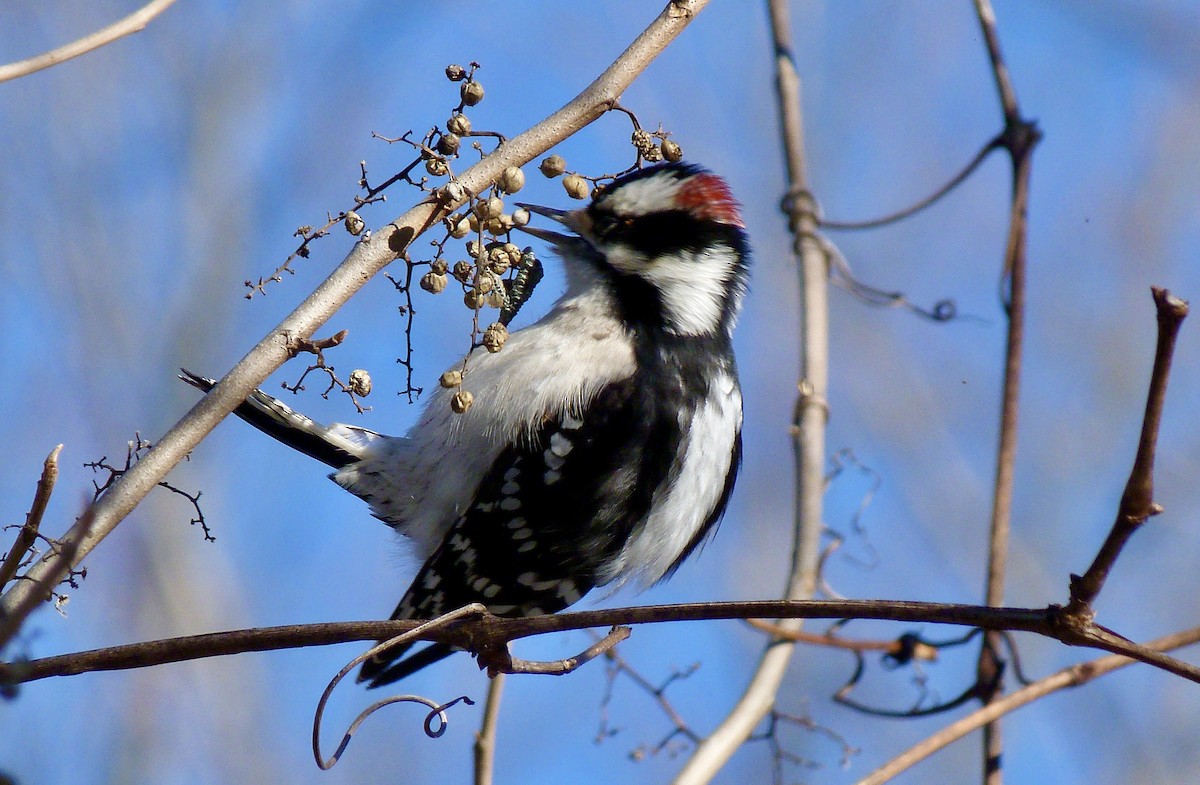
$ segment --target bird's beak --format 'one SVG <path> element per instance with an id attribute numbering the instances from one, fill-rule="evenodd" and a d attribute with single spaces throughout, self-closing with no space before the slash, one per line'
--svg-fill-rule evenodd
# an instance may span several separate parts
<path id="1" fill-rule="evenodd" d="M 585 212 L 581 210 L 567 211 L 533 204 L 517 203 L 522 207 L 532 212 L 549 218 L 555 221 L 574 232 L 576 236 L 568 235 L 531 226 L 518 227 L 523 231 L 559 247 L 576 245 L 583 242 L 582 235 L 586 235 L 586 231 L 588 223 Z"/>

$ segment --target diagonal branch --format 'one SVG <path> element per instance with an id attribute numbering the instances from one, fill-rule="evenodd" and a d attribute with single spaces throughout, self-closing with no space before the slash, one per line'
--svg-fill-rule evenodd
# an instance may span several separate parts
<path id="1" fill-rule="evenodd" d="M 915 745 L 859 781 L 855 785 L 882 785 L 926 758 L 973 731 L 1045 696 L 1063 689 L 1081 686 L 1095 679 L 1131 664 L 1136 661 L 1125 656 L 1110 655 L 1066 668 L 1001 698 L 954 722 Z M 1166 651 L 1200 642 L 1200 628 L 1194 628 L 1157 639 L 1146 644 L 1146 648 L 1158 651 Z"/>
<path id="2" fill-rule="evenodd" d="M 141 8 L 109 26 L 70 43 L 27 59 L 0 66 L 0 82 L 12 80 L 53 66 L 95 50 L 121 38 L 141 31 L 155 18 L 173 4 L 176 0 L 153 0 Z"/>
<path id="3" fill-rule="evenodd" d="M 1090 614 L 1092 605 L 1102 588 L 1110 571 L 1128 540 L 1148 518 L 1163 510 L 1153 499 L 1153 476 L 1155 453 L 1168 380 L 1178 331 L 1188 312 L 1188 304 L 1165 289 L 1154 287 L 1152 292 L 1156 307 L 1158 330 L 1156 351 L 1139 442 L 1133 467 L 1120 502 L 1115 522 L 1090 567 L 1083 576 L 1072 575 L 1070 583 L 1070 609 Z"/>
<path id="4" fill-rule="evenodd" d="M 71 559 L 51 553 L 29 569 L 30 580 L 15 584 L 0 600 L 0 615 L 9 615 L 26 603 L 32 589 L 48 575 L 66 572 L 106 537 L 140 502 L 209 432 L 289 357 L 296 340 L 309 337 L 374 276 L 402 254 L 413 240 L 460 204 L 430 199 L 418 204 L 353 247 L 345 259 L 316 290 L 254 346 L 205 396 L 156 443 L 154 447 L 89 509 L 90 528 L 77 523 L 64 536 L 72 545 Z M 709 0 L 671 0 L 661 13 L 602 74 L 567 105 L 509 141 L 458 177 L 465 193 L 478 193 L 497 179 L 507 166 L 523 164 L 593 122 L 612 106 L 629 85 L 684 29 Z"/>

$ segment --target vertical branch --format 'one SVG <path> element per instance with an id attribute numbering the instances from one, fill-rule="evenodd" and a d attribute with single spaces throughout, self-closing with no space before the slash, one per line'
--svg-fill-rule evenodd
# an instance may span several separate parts
<path id="1" fill-rule="evenodd" d="M 801 85 L 794 61 L 790 38 L 790 16 L 786 0 L 768 0 L 783 144 L 788 175 L 788 195 L 783 204 L 794 239 L 793 252 L 800 264 L 802 325 L 799 392 L 794 411 L 793 428 L 796 500 L 792 558 L 784 598 L 809 599 L 816 589 L 824 485 L 825 427 L 827 416 L 828 345 L 827 260 L 816 235 L 817 226 L 815 201 L 807 189 L 800 96 Z M 700 744 L 675 780 L 676 785 L 709 782 L 774 706 L 776 697 L 796 643 L 775 638 L 769 642 L 741 699 L 717 729 Z M 798 631 L 803 621 L 789 618 L 778 625 L 789 632 Z"/>
<path id="2" fill-rule="evenodd" d="M 1028 193 L 1033 149 L 1040 137 L 1034 123 L 1022 119 L 1008 71 L 1000 50 L 995 16 L 989 0 L 975 0 L 975 7 L 988 52 L 1005 122 L 1004 130 L 997 141 L 1009 151 L 1013 167 L 1013 179 L 1009 229 L 1004 260 L 1004 306 L 1008 321 L 998 445 L 989 537 L 985 600 L 989 606 L 1002 605 L 1009 544 L 1014 471 L 1017 445 L 1017 427 L 1020 381 L 1025 331 L 1026 248 Z M 1003 663 L 999 654 L 1002 643 L 998 633 L 990 632 L 985 635 L 977 670 L 977 685 L 982 702 L 986 705 L 997 699 L 1003 692 Z M 984 727 L 984 785 L 999 785 L 1002 781 L 1001 758 L 1003 746 L 998 722 L 991 722 Z"/>
<path id="3" fill-rule="evenodd" d="M 484 716 L 480 730 L 477 734 L 474 747 L 475 785 L 492 785 L 494 778 L 494 756 L 500 703 L 505 679 L 505 673 L 499 673 L 491 679 L 484 709 Z"/>

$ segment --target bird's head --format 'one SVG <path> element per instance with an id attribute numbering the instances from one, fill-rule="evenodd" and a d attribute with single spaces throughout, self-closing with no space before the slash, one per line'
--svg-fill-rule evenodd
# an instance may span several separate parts
<path id="1" fill-rule="evenodd" d="M 728 335 L 732 329 L 746 285 L 748 266 L 748 245 L 738 204 L 724 180 L 701 167 L 682 163 L 667 163 L 632 172 L 597 190 L 588 206 L 570 211 L 524 204 L 530 211 L 552 219 L 573 232 L 569 235 L 528 226 L 523 230 L 553 244 L 567 262 L 587 264 L 598 273 L 597 279 L 611 288 L 625 319 L 634 325 L 660 329 L 680 335 Z"/>

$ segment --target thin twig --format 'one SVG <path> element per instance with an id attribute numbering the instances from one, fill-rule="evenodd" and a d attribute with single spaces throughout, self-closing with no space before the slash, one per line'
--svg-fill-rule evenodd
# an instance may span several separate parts
<path id="1" fill-rule="evenodd" d="M 141 8 L 117 22 L 94 33 L 62 46 L 27 59 L 0 66 L 0 82 L 4 82 L 42 70 L 95 50 L 121 38 L 142 31 L 147 24 L 173 4 L 176 0 L 153 0 Z"/>
<path id="2" fill-rule="evenodd" d="M 856 785 L 882 785 L 922 760 L 975 730 L 1032 702 L 1062 689 L 1081 686 L 1097 678 L 1131 664 L 1136 661 L 1121 655 L 1110 655 L 1069 667 L 1018 690 L 958 720 L 907 750 L 859 781 Z M 1148 643 L 1147 647 L 1156 650 L 1167 651 L 1200 642 L 1200 627 L 1162 637 Z"/>
<path id="3" fill-rule="evenodd" d="M 483 719 L 480 730 L 476 735 L 474 750 L 475 776 L 475 785 L 492 785 L 494 778 L 494 760 L 500 703 L 506 676 L 501 673 L 492 678 L 485 703 Z"/>
<path id="4" fill-rule="evenodd" d="M 59 473 L 58 458 L 64 445 L 58 444 L 45 459 L 42 473 L 36 485 L 35 496 L 29 512 L 0 568 L 0 588 L 5 587 L 15 575 L 28 551 L 35 543 L 40 525 L 54 488 Z"/>
<path id="5" fill-rule="evenodd" d="M 75 563 L 80 540 L 89 530 L 91 519 L 91 508 L 88 508 L 67 534 L 50 548 L 51 555 L 59 557 L 52 562 L 55 568 L 33 577 L 28 570 L 23 580 L 16 582 L 6 595 L 15 593 L 18 588 L 25 590 L 11 609 L 0 614 L 0 651 L 4 648 L 18 631 L 25 620 L 41 603 L 53 595 L 54 587 L 70 575 Z M 0 681 L 4 680 L 0 668 Z"/>
<path id="6" fill-rule="evenodd" d="M 1136 457 L 1118 508 L 1117 516 L 1107 537 L 1092 563 L 1083 576 L 1072 575 L 1070 583 L 1071 609 L 1083 612 L 1088 611 L 1104 585 L 1109 572 L 1129 539 L 1148 518 L 1161 512 L 1163 508 L 1153 501 L 1153 478 L 1155 454 L 1168 380 L 1178 332 L 1188 313 L 1188 303 L 1172 295 L 1168 290 L 1154 287 L 1152 292 L 1156 308 L 1158 331 L 1155 356 Z"/>
<path id="7" fill-rule="evenodd" d="M 287 359 L 295 336 L 310 336 L 377 273 L 391 264 L 420 233 L 435 225 L 458 204 L 425 200 L 373 233 L 370 241 L 356 242 L 345 259 L 300 305 L 266 335 L 221 379 L 217 387 L 205 396 L 156 443 L 155 447 L 90 508 L 88 529 L 84 531 L 77 522 L 66 535 L 75 544 L 69 562 L 54 553 L 43 558 L 28 570 L 29 581 L 15 582 L 0 600 L 0 613 L 12 618 L 13 610 L 27 602 L 47 575 L 63 574 L 107 537 L 165 475 Z M 709 0 L 672 0 L 609 68 L 565 106 L 504 145 L 458 177 L 466 193 L 478 193 L 497 180 L 507 166 L 524 164 L 602 116 L 639 74 L 663 51 L 707 4 Z"/>
<path id="8" fill-rule="evenodd" d="M 569 658 L 552 661 L 534 661 L 513 657 L 508 651 L 506 646 L 495 650 L 496 657 L 494 659 L 482 653 L 479 658 L 483 666 L 487 667 L 490 675 L 497 675 L 506 673 L 515 674 L 567 675 L 597 657 L 605 654 L 615 646 L 629 637 L 632 631 L 628 626 L 614 626 L 608 634 L 579 654 Z"/>
<path id="9" fill-rule="evenodd" d="M 995 606 L 1003 602 L 1005 578 L 1009 547 L 1017 442 L 1018 410 L 1025 332 L 1026 257 L 1027 211 L 1033 150 L 1040 137 L 1035 125 L 1022 117 L 1000 48 L 995 16 L 989 0 L 975 0 L 976 13 L 986 44 L 1004 118 L 1004 130 L 994 143 L 1008 150 L 1013 170 L 1009 225 L 1004 261 L 1004 306 L 1008 321 L 995 478 L 989 531 L 985 599 L 987 604 Z M 1004 663 L 1000 655 L 1002 641 L 996 633 L 985 634 L 977 666 L 976 686 L 985 705 L 1002 696 Z M 999 724 L 989 723 L 984 730 L 983 768 L 985 785 L 1000 785 L 1002 781 L 1001 760 L 1003 747 Z"/>
<path id="10" fill-rule="evenodd" d="M 438 630 L 466 618 L 477 617 L 487 613 L 481 604 L 472 604 L 454 610 L 433 620 L 421 623 L 412 629 L 381 641 L 346 664 L 328 683 L 319 700 L 314 713 L 312 733 L 312 749 L 316 763 L 323 770 L 331 769 L 338 761 L 350 742 L 354 733 L 369 716 L 383 707 L 399 702 L 415 702 L 428 706 L 433 710 L 427 717 L 425 723 L 426 734 L 432 737 L 442 736 L 448 723 L 444 710 L 462 701 L 470 705 L 474 703 L 466 695 L 440 705 L 426 698 L 415 695 L 397 695 L 375 702 L 359 713 L 344 734 L 337 748 L 330 758 L 324 758 L 320 750 L 320 731 L 326 705 L 334 690 L 347 675 L 365 661 L 394 646 L 419 640 L 422 635 Z M 441 723 L 435 728 L 431 724 L 436 717 Z"/>

